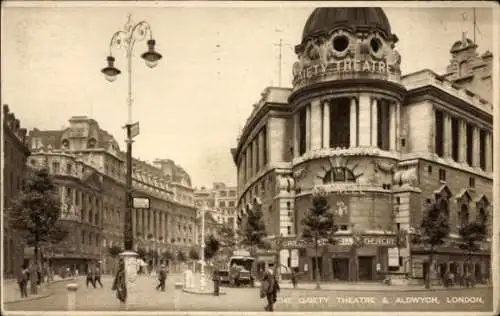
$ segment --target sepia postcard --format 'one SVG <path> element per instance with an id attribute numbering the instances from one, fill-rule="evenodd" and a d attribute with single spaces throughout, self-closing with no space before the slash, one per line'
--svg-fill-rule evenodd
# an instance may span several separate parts
<path id="1" fill-rule="evenodd" d="M 498 181 L 499 138 L 494 118 L 499 114 L 499 54 L 500 12 L 497 2 L 278 1 L 6 1 L 2 2 L 1 69 L 1 299 L 3 315 L 113 315 L 125 312 L 134 315 L 253 315 L 269 313 L 306 315 L 415 314 L 498 315 L 499 250 Z"/>

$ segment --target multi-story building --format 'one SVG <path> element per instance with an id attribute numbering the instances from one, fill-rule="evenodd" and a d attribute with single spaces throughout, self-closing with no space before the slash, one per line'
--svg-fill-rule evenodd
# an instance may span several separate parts
<path id="1" fill-rule="evenodd" d="M 238 169 L 238 209 L 243 213 L 257 203 L 263 208 L 268 236 L 282 235 L 285 241 L 280 254 L 281 264 L 303 272 L 312 278 L 317 261 L 322 279 L 360 279 L 373 280 L 390 271 L 406 272 L 413 279 L 423 279 L 429 251 L 407 239 L 402 243 L 398 241 L 402 231 L 410 233 L 419 226 L 428 203 L 439 197 L 446 199 L 445 207 L 451 229 L 446 245 L 438 249 L 432 267 L 439 273 L 452 272 L 463 275 L 466 255 L 456 245 L 459 227 L 483 214 L 488 214 L 490 233 L 492 213 L 492 132 L 491 75 L 492 54 L 487 52 L 478 57 L 475 44 L 465 37 L 451 46 L 452 58 L 446 74 L 440 75 L 428 70 L 402 75 L 400 68 L 401 57 L 395 48 L 398 41 L 383 10 L 379 8 L 322 8 L 314 10 L 305 24 L 301 41 L 295 48 L 298 60 L 293 67 L 293 88 L 267 88 L 253 110 L 232 153 Z M 316 259 L 313 247 L 302 240 L 301 222 L 314 194 L 325 194 L 332 210 L 337 227 L 336 244 L 322 247 L 322 255 Z M 472 256 L 475 276 L 490 275 L 490 245 L 489 240 Z M 360 246 L 352 247 L 355 240 L 361 240 Z"/>
<path id="2" fill-rule="evenodd" d="M 20 122 L 9 109 L 8 105 L 3 105 L 2 118 L 3 125 L 2 132 L 2 151 L 3 176 L 2 183 L 3 195 L 2 208 L 6 215 L 4 218 L 4 232 L 3 246 L 4 270 L 3 272 L 5 276 L 14 276 L 23 263 L 24 253 L 23 242 L 18 232 L 11 228 L 8 223 L 8 212 L 11 202 L 18 194 L 21 189 L 26 170 L 26 161 L 30 154 L 26 141 L 27 130 L 21 127 Z"/>
<path id="3" fill-rule="evenodd" d="M 72 117 L 69 121 L 69 127 L 63 130 L 47 131 L 33 130 L 30 134 L 31 149 L 34 153 L 31 163 L 35 165 L 48 167 L 60 189 L 60 195 L 63 202 L 63 220 L 70 222 L 75 233 L 62 243 L 52 248 L 49 255 L 55 266 L 69 266 L 83 271 L 90 262 L 100 261 L 106 271 L 112 270 L 114 261 L 107 250 L 114 245 L 123 247 L 123 241 L 125 202 L 125 154 L 121 151 L 114 137 L 100 128 L 95 120 L 84 117 Z M 148 198 L 150 202 L 149 209 L 134 209 L 132 226 L 136 249 L 142 247 L 147 251 L 154 250 L 160 253 L 170 248 L 175 251 L 189 247 L 195 241 L 194 224 L 196 213 L 191 199 L 174 195 L 171 186 L 177 184 L 183 187 L 189 192 L 190 180 L 186 172 L 174 164 L 175 170 L 166 175 L 162 169 L 151 164 L 133 159 L 133 180 L 134 196 Z M 183 230 L 176 228 L 181 221 L 187 227 Z"/>
<path id="4" fill-rule="evenodd" d="M 203 187 L 195 190 L 195 206 L 201 209 L 203 207 L 207 209 L 218 224 L 223 224 L 236 229 L 236 202 L 237 196 L 236 191 L 236 187 L 231 187 L 221 182 L 213 183 L 212 189 Z"/>

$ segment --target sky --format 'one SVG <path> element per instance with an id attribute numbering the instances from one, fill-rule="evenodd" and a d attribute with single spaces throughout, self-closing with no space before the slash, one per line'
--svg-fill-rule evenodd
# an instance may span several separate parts
<path id="1" fill-rule="evenodd" d="M 85 115 L 97 120 L 101 128 L 112 133 L 123 150 L 125 134 L 122 128 L 127 119 L 127 81 L 125 52 L 114 49 L 115 65 L 123 72 L 115 82 L 106 81 L 100 71 L 109 52 L 109 42 L 114 32 L 122 29 L 130 12 L 135 23 L 145 19 L 151 25 L 157 50 L 163 57 L 156 69 L 147 68 L 140 56 L 148 48 L 143 40 L 136 43 L 132 62 L 133 120 L 140 122 L 141 130 L 134 143 L 133 155 L 148 162 L 160 157 L 172 159 L 189 173 L 195 186 L 208 186 L 217 181 L 235 185 L 236 171 L 230 152 L 246 120 L 265 87 L 279 84 L 279 48 L 276 44 L 282 39 L 282 86 L 291 86 L 291 70 L 296 58 L 292 47 L 300 42 L 304 23 L 314 8 L 310 3 L 294 4 L 275 2 L 263 5 L 256 3 L 242 7 L 234 3 L 197 5 L 179 3 L 174 7 L 166 7 L 166 2 L 157 7 L 121 6 L 115 1 L 113 7 L 86 5 L 76 1 L 63 7 L 15 7 L 7 5 L 2 11 L 2 83 L 2 103 L 7 104 L 25 128 L 60 129 L 67 127 L 70 116 Z M 473 7 L 426 8 L 385 7 L 392 4 L 381 3 L 395 34 L 400 38 L 396 46 L 402 57 L 402 72 L 409 73 L 426 68 L 443 74 L 450 59 L 449 48 L 466 33 L 468 37 L 473 38 Z M 487 50 L 493 51 L 492 9 L 482 8 L 476 10 L 477 31 L 476 40 L 480 54 Z"/>

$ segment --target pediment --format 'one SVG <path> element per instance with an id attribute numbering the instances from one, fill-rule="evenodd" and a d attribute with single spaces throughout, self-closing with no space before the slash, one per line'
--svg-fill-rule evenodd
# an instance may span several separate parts
<path id="1" fill-rule="evenodd" d="M 475 203 L 479 204 L 481 203 L 487 206 L 491 204 L 487 197 L 483 194 L 481 194 L 477 196 L 474 200 Z"/>
<path id="2" fill-rule="evenodd" d="M 88 186 L 95 190 L 100 191 L 104 190 L 103 189 L 103 180 L 101 175 L 96 172 L 92 172 L 83 179 L 83 183 Z"/>
<path id="3" fill-rule="evenodd" d="M 472 197 L 468 189 L 463 189 L 455 196 L 456 200 L 464 200 L 471 201 L 472 199 Z"/>
<path id="4" fill-rule="evenodd" d="M 434 191 L 434 194 L 441 197 L 448 198 L 452 196 L 452 192 L 451 191 L 446 184 L 444 184 L 439 187 L 439 188 Z"/>

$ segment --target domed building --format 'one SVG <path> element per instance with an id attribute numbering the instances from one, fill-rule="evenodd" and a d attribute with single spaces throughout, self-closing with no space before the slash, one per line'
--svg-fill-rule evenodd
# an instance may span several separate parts
<path id="1" fill-rule="evenodd" d="M 439 75 L 427 69 L 402 76 L 400 65 L 402 59 L 396 49 L 397 39 L 382 8 L 317 8 L 307 19 L 300 42 L 295 48 L 297 59 L 293 66 L 293 88 L 266 88 L 247 121 L 232 153 L 238 172 L 238 208 L 240 212 L 240 225 L 244 225 L 246 213 L 257 205 L 263 210 L 267 234 L 280 242 L 281 273 L 288 273 L 293 268 L 312 280 L 317 261 L 322 280 L 378 280 L 389 274 L 394 278 L 407 276 L 416 282 L 423 279 L 429 252 L 421 245 L 412 244 L 409 237 L 420 225 L 423 213 L 429 203 L 442 196 L 447 202 L 451 233 L 445 245 L 437 251 L 434 279 L 448 272 L 464 274 L 465 254 L 457 246 L 459 228 L 480 215 L 488 215 L 491 233 L 492 169 L 492 106 L 489 101 L 491 90 L 491 53 L 478 56 L 473 45 L 465 37 L 451 48 L 452 58 L 446 74 Z M 314 194 L 326 195 L 337 229 L 335 245 L 321 246 L 321 254 L 316 258 L 314 248 L 303 241 L 301 222 Z M 473 270 L 478 279 L 490 274 L 489 239 L 473 256 Z M 268 255 L 270 266 L 274 259 Z"/>

